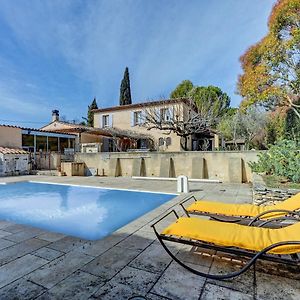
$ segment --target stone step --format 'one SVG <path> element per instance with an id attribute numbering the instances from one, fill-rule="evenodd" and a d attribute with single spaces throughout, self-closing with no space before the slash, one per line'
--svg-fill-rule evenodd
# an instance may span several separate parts
<path id="1" fill-rule="evenodd" d="M 59 176 L 59 171 L 55 170 L 37 170 L 36 173 L 36 175 L 47 176 Z"/>

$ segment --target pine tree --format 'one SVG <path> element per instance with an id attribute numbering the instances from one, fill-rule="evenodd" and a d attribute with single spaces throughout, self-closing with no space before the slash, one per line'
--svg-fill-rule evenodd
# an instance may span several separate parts
<path id="1" fill-rule="evenodd" d="M 121 83 L 120 90 L 120 105 L 124 105 L 131 104 L 132 102 L 131 98 L 130 83 L 128 67 L 125 68 L 124 76 Z"/>
<path id="2" fill-rule="evenodd" d="M 87 121 L 87 125 L 93 127 L 94 117 L 94 115 L 92 111 L 94 109 L 98 109 L 98 104 L 97 106 L 96 98 L 94 98 L 91 104 L 91 105 L 88 106 Z"/>

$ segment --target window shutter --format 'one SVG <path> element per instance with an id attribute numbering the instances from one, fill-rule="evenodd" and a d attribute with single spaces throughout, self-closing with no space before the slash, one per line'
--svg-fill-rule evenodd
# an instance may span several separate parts
<path id="1" fill-rule="evenodd" d="M 104 116 L 100 115 L 99 122 L 99 128 L 103 128 L 103 117 Z"/>
<path id="2" fill-rule="evenodd" d="M 146 111 L 144 110 L 142 110 L 141 115 L 141 124 L 145 124 L 146 122 Z"/>
<path id="3" fill-rule="evenodd" d="M 154 109 L 156 120 L 157 121 L 159 122 L 161 119 L 160 109 L 158 108 L 156 108 Z"/>
<path id="4" fill-rule="evenodd" d="M 109 127 L 113 127 L 113 114 L 110 114 L 109 117 Z"/>
<path id="5" fill-rule="evenodd" d="M 134 125 L 134 112 L 131 112 L 131 121 L 130 119 L 131 123 L 131 127 L 134 127 L 135 123 Z"/>
<path id="6" fill-rule="evenodd" d="M 168 118 L 172 120 L 174 117 L 174 107 L 170 107 L 168 111 L 169 116 L 170 117 Z"/>
<path id="7" fill-rule="evenodd" d="M 166 144 L 167 146 L 171 145 L 171 137 L 167 137 L 166 140 Z"/>

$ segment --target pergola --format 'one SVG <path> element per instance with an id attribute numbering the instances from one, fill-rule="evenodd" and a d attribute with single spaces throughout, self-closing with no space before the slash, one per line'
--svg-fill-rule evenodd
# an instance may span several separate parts
<path id="1" fill-rule="evenodd" d="M 55 132 L 60 133 L 76 134 L 79 138 L 79 143 L 81 143 L 81 136 L 83 133 L 95 136 L 103 137 L 112 139 L 114 146 L 117 151 L 125 151 L 129 149 L 136 149 L 139 142 L 146 139 L 148 145 L 153 149 L 153 141 L 151 136 L 133 131 L 129 130 L 124 130 L 117 128 L 112 127 L 102 128 L 96 128 L 83 125 L 78 125 L 73 127 L 60 129 L 55 130 Z"/>
<path id="2" fill-rule="evenodd" d="M 111 135 L 114 141 L 115 145 L 119 152 L 120 151 L 126 151 L 130 149 L 137 149 L 138 145 L 139 142 L 143 141 L 147 141 L 148 148 L 152 149 L 154 145 L 154 140 L 153 142 L 152 136 L 144 134 L 129 130 L 124 130 L 117 128 L 109 127 L 111 128 L 104 128 L 100 130 L 103 130 Z"/>

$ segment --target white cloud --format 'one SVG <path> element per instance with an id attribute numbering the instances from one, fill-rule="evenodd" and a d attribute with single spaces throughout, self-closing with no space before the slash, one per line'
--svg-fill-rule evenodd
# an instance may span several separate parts
<path id="1" fill-rule="evenodd" d="M 265 34 L 267 19 L 273 0 L 267 0 L 263 3 L 259 0 L 237 1 L 233 0 L 223 1 L 157 1 L 130 0 L 100 1 L 52 1 L 20 1 L 17 6 L 9 1 L 1 1 L 0 17 L 7 23 L 19 45 L 32 56 L 36 55 L 42 60 L 53 61 L 61 59 L 68 64 L 76 76 L 91 84 L 90 95 L 95 96 L 104 101 L 100 105 L 112 105 L 118 102 L 119 85 L 126 64 L 130 69 L 133 96 L 136 101 L 141 101 L 147 98 L 153 98 L 162 94 L 167 95 L 182 79 L 190 79 L 196 84 L 218 84 L 232 95 L 234 91 L 238 73 L 240 72 L 238 59 L 245 49 Z M 47 97 L 41 87 L 33 80 L 25 83 L 27 91 L 26 100 L 28 107 L 22 106 L 23 99 L 19 93 L 23 91 L 18 87 L 14 93 L 6 87 L 12 83 L 4 80 L 0 88 L 0 97 L 6 96 L 22 110 L 28 108 L 33 114 L 36 110 L 35 104 L 39 95 Z M 33 90 L 36 96 L 31 100 L 27 99 Z M 55 86 L 55 77 L 52 83 L 54 88 L 61 89 L 59 85 Z M 68 92 L 63 92 L 60 97 L 68 97 Z M 19 84 L 25 75 L 19 77 Z M 49 110 L 46 104 L 42 109 Z M 61 102 L 52 99 L 56 104 Z M 63 108 L 67 108 L 67 100 Z M 11 69 L 18 69 L 17 65 Z M 0 81 L 4 78 L 0 74 Z"/>

